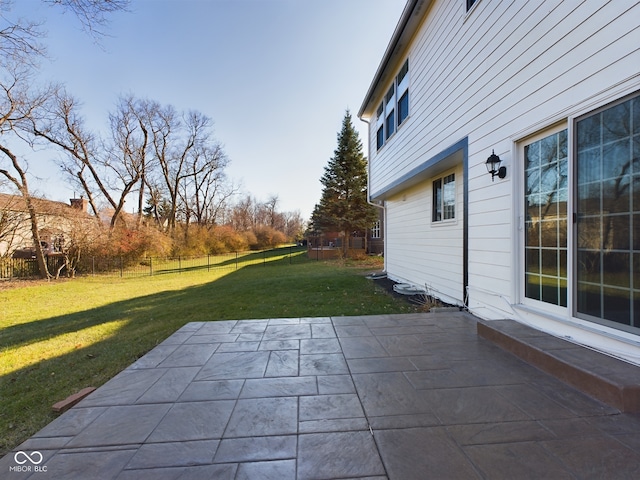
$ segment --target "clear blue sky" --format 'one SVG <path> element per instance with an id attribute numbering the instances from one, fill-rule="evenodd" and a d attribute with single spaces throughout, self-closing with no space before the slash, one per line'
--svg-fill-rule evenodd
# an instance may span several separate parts
<path id="1" fill-rule="evenodd" d="M 84 103 L 84 116 L 94 129 L 107 129 L 107 115 L 120 95 L 129 93 L 175 106 L 179 110 L 197 109 L 214 120 L 216 138 L 222 142 L 231 161 L 226 173 L 261 202 L 273 194 L 279 195 L 279 211 L 299 210 L 306 221 L 321 195 L 320 177 L 336 146 L 337 136 L 346 108 L 350 109 L 367 155 L 366 125 L 355 117 L 405 5 L 405 0 L 132 0 L 130 12 L 114 14 L 106 36 L 98 46 L 83 32 L 72 14 L 60 15 L 58 9 L 45 6 L 38 0 L 17 0 L 13 9 L 32 19 L 45 20 L 46 40 L 51 60 L 42 63 L 42 78 L 64 83 L 70 92 Z M 60 175 L 52 160 L 33 160 L 29 169 L 44 179 L 36 184 L 38 194 L 64 202 L 73 195 L 72 188 L 63 186 Z"/>

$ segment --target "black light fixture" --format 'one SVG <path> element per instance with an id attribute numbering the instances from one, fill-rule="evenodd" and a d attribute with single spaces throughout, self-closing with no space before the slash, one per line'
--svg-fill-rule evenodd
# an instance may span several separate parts
<path id="1" fill-rule="evenodd" d="M 500 167 L 501 160 L 492 149 L 492 153 L 486 162 L 486 166 L 488 171 L 492 176 L 492 181 L 494 181 L 494 177 L 497 175 L 500 179 L 504 179 L 506 176 L 506 167 Z"/>

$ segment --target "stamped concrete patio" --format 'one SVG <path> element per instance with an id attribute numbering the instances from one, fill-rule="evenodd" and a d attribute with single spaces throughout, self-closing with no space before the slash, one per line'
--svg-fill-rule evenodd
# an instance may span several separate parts
<path id="1" fill-rule="evenodd" d="M 391 479 L 640 478 L 640 415 L 622 413 L 581 393 L 520 360 L 477 335 L 475 318 L 462 312 L 402 315 L 229 321 L 187 324 L 156 348 L 0 460 L 0 478 L 112 479 Z M 31 466 L 18 473 L 17 465 Z"/>

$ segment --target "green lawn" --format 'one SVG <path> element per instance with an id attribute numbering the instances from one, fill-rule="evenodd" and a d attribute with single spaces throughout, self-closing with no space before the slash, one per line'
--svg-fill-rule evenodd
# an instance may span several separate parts
<path id="1" fill-rule="evenodd" d="M 187 322 L 239 319 L 357 315 L 388 313 L 404 313 L 414 310 L 409 304 L 389 296 L 364 277 L 365 273 L 381 269 L 381 265 L 346 265 L 340 262 L 304 262 L 257 265 L 235 270 L 204 271 L 128 279 L 94 277 L 0 290 L 0 439 L 0 456 L 23 441 L 56 417 L 50 408 L 54 403 L 87 386 L 99 386 L 139 358 Z"/>

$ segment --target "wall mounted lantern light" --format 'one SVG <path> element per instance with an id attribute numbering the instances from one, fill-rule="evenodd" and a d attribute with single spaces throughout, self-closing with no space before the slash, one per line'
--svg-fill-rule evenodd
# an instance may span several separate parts
<path id="1" fill-rule="evenodd" d="M 488 171 L 492 176 L 492 181 L 494 181 L 494 177 L 497 175 L 500 179 L 504 179 L 506 176 L 506 167 L 500 167 L 501 160 L 492 149 L 492 153 L 486 162 L 486 166 Z"/>

